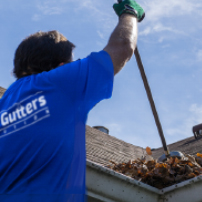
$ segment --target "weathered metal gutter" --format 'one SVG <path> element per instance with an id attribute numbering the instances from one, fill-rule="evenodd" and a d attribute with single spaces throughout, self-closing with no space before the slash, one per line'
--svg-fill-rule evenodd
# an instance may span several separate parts
<path id="1" fill-rule="evenodd" d="M 90 199 L 89 201 L 119 202 L 180 202 L 198 202 L 202 201 L 202 175 L 169 187 L 160 190 L 160 189 L 155 188 L 143 183 L 107 168 L 90 161 L 87 161 L 87 178 L 86 182 L 88 191 L 87 194 Z"/>
<path id="2" fill-rule="evenodd" d="M 184 181 L 180 183 L 160 190 L 161 192 L 161 194 L 159 202 L 202 202 L 202 176 L 197 176 L 197 177 Z"/>

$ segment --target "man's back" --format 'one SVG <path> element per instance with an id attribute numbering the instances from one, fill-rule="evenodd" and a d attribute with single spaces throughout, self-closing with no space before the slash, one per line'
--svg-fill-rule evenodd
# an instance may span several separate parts
<path id="1" fill-rule="evenodd" d="M 51 71 L 24 77 L 16 81 L 5 93 L 3 97 L 0 101 L 1 116 L 0 135 L 0 159 L 2 159 L 0 166 L 0 171 L 2 174 L 0 180 L 0 193 L 5 195 L 1 195 L 2 199 L 7 198 L 8 201 L 12 201 L 9 197 L 14 197 L 13 200 L 18 198 L 22 201 L 30 201 L 31 199 L 41 201 L 78 201 L 82 201 L 85 196 L 85 124 L 88 111 L 98 102 L 102 99 L 111 96 L 113 77 L 113 67 L 109 56 L 106 52 L 102 51 L 82 60 L 65 65 Z M 104 71 L 103 65 L 96 61 L 96 57 L 103 59 L 109 64 Z M 99 74 L 101 78 L 97 88 L 93 83 Z M 106 84 L 101 84 L 102 80 L 106 80 Z M 90 91 L 93 95 L 89 100 Z M 93 66 L 97 68 L 94 74 Z M 60 80 L 63 75 L 66 79 Z M 90 72 L 93 77 L 88 77 Z"/>

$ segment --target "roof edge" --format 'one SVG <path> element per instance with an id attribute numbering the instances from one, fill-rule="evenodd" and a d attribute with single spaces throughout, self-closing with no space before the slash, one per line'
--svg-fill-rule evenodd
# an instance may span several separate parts
<path id="1" fill-rule="evenodd" d="M 160 195 L 163 195 L 169 192 L 171 192 L 180 188 L 186 187 L 187 185 L 191 185 L 198 182 L 202 182 L 202 174 L 200 177 L 200 175 L 194 178 L 192 178 L 190 179 L 168 187 L 161 189 L 156 188 L 141 182 L 136 180 L 132 178 L 122 174 L 114 171 L 108 168 L 104 167 L 103 166 L 88 160 L 87 161 L 87 166 L 91 167 L 92 168 L 118 178 L 134 185 L 138 186 L 142 188 Z"/>
<path id="2" fill-rule="evenodd" d="M 155 193 L 158 194 L 162 194 L 162 190 L 159 189 L 146 184 L 132 178 L 122 174 L 114 171 L 108 168 L 104 167 L 101 165 L 88 160 L 87 159 L 86 165 L 90 167 L 99 171 L 103 172 L 112 176 L 114 176 L 131 184 L 142 188 Z"/>

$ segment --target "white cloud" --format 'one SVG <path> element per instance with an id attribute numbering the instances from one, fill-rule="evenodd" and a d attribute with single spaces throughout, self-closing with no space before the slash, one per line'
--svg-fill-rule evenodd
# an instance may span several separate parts
<path id="1" fill-rule="evenodd" d="M 197 53 L 197 59 L 198 61 L 202 61 L 202 50 L 199 50 Z"/>
<path id="2" fill-rule="evenodd" d="M 97 32 L 100 38 L 103 39 L 104 39 L 104 34 L 102 32 L 98 30 Z"/>
<path id="3" fill-rule="evenodd" d="M 158 36 L 163 33 L 163 38 L 166 39 L 176 39 L 180 37 L 178 36 L 188 37 L 194 40 L 199 40 L 195 37 L 193 37 L 193 33 L 197 33 L 202 28 L 201 24 L 199 20 L 193 20 L 199 18 L 200 20 L 201 16 L 202 2 L 197 0 L 187 1 L 189 0 L 169 0 L 171 1 L 163 0 L 152 0 L 154 1 L 147 0 L 143 0 L 144 4 L 141 4 L 145 11 L 146 15 L 145 19 L 143 23 L 143 31 L 140 32 L 140 35 L 145 36 L 156 34 L 158 38 L 162 36 Z M 163 42 L 161 37 L 161 40 L 157 39 L 158 42 Z M 169 37 L 171 31 L 172 33 L 172 37 Z"/>
<path id="4" fill-rule="evenodd" d="M 167 27 L 161 24 L 162 23 L 159 23 L 155 24 L 155 25 L 151 27 L 147 27 L 142 31 L 139 32 L 139 35 L 147 35 L 152 33 L 166 31 L 175 32 L 177 32 L 170 27 Z"/>
<path id="5" fill-rule="evenodd" d="M 169 18 L 173 17 L 174 19 L 181 15 L 186 15 L 194 13 L 196 14 L 200 14 L 201 12 L 200 10 L 202 6 L 202 3 L 195 0 L 191 1 L 185 0 L 169 0 L 171 1 L 164 0 L 155 0 L 151 1 L 147 0 L 148 1 L 144 1 L 144 7 L 146 11 L 146 15 L 147 15 L 149 21 L 158 21 L 162 19 L 163 18 L 169 17 Z"/>
<path id="6" fill-rule="evenodd" d="M 79 1 L 79 5 L 78 3 L 79 7 L 77 8 L 83 9 L 83 8 L 93 11 L 91 12 L 96 12 L 98 15 L 103 12 L 99 9 L 98 8 L 96 5 L 97 4 L 94 4 L 92 0 L 86 0 L 84 1 Z"/>
<path id="7" fill-rule="evenodd" d="M 170 136 L 183 135 L 184 137 L 185 134 L 184 133 L 185 131 L 178 128 L 170 128 L 166 130 L 166 134 Z"/>
<path id="8" fill-rule="evenodd" d="M 63 8 L 60 6 L 56 5 L 55 6 L 53 2 L 52 2 L 47 1 L 43 2 L 37 5 L 38 10 L 43 14 L 46 15 L 57 15 L 62 13 L 63 12 Z"/>
<path id="9" fill-rule="evenodd" d="M 193 114 L 196 120 L 197 121 L 201 121 L 202 123 L 202 105 L 200 106 L 199 106 L 196 104 L 192 104 L 190 108 L 190 110 Z"/>
<path id="10" fill-rule="evenodd" d="M 76 0 L 49 0 L 41 1 L 37 0 L 37 14 L 36 14 L 31 18 L 35 21 L 40 20 L 39 15 L 43 16 L 44 15 L 60 15 L 60 14 L 64 15 L 68 13 L 69 14 L 71 13 L 72 18 L 77 19 L 80 21 L 89 22 L 96 27 L 100 27 L 98 29 L 103 31 L 98 31 L 98 34 L 101 39 L 104 39 L 104 37 L 109 35 L 109 31 L 115 26 L 115 22 L 116 18 L 115 14 L 113 11 L 112 7 L 108 7 L 105 2 L 101 1 L 95 3 L 93 0 L 82 0 L 84 1 Z M 104 8 L 102 9 L 99 8 Z M 109 13 L 108 11 L 109 8 Z"/>
<path id="11" fill-rule="evenodd" d="M 74 10 L 78 12 L 78 11 L 81 12 L 83 11 L 84 12 L 87 10 L 91 11 L 87 14 L 92 15 L 97 19 L 101 19 L 104 17 L 102 16 L 108 17 L 112 16 L 111 15 L 103 9 L 99 9 L 102 7 L 103 7 L 103 2 L 96 2 L 96 5 L 93 0 L 82 0 L 84 1 L 76 0 L 64 0 L 61 2 L 68 2 L 66 3 L 73 2 L 74 4 Z M 93 18 L 92 20 L 94 20 Z"/>
<path id="12" fill-rule="evenodd" d="M 151 33 L 152 31 L 151 27 L 148 27 L 146 28 L 142 31 L 139 32 L 139 35 L 145 35 L 145 36 Z"/>
<path id="13" fill-rule="evenodd" d="M 185 137 L 189 137 L 194 134 L 192 134 L 192 127 L 195 125 L 202 123 L 202 104 L 201 106 L 196 104 L 192 104 L 189 109 L 190 114 L 189 112 L 188 118 L 187 116 L 184 120 L 185 121 L 181 121 L 181 125 L 179 125 L 175 128 L 169 128 L 166 130 L 166 134 L 170 136 L 173 136 L 173 138 L 177 136 Z"/>
<path id="14" fill-rule="evenodd" d="M 183 36 L 191 38 L 187 33 L 182 30 L 178 30 L 173 27 L 164 25 L 160 22 L 157 23 L 152 25 L 151 25 L 147 27 L 142 31 L 139 32 L 139 35 L 145 37 L 143 36 L 148 36 L 152 34 L 156 34 L 157 38 L 158 37 L 157 41 L 160 43 L 161 43 L 166 40 L 169 40 L 174 39 L 178 36 Z M 199 39 L 193 38 L 196 40 L 198 40 Z M 170 34 L 171 33 L 173 34 Z"/>
<path id="15" fill-rule="evenodd" d="M 75 12 L 81 12 L 85 11 L 88 16 L 88 20 L 95 24 L 96 28 L 97 26 L 99 30 L 97 32 L 99 36 L 101 39 L 105 39 L 106 36 L 109 37 L 109 35 L 113 28 L 115 27 L 117 18 L 112 8 L 113 7 L 108 7 L 104 1 L 99 1 L 95 4 L 93 0 L 86 0 L 82 1 L 76 0 L 74 2 L 79 6 L 75 6 Z M 99 8 L 104 8 L 107 7 L 106 9 L 101 9 Z M 109 12 L 108 10 L 109 8 Z"/>
<path id="16" fill-rule="evenodd" d="M 37 14 L 36 12 L 32 17 L 32 20 L 35 21 L 39 21 L 42 17 L 44 15 L 59 15 L 63 13 L 64 9 L 63 4 L 61 4 L 54 0 L 49 0 L 51 1 L 38 1 L 36 5 L 37 10 Z"/>
<path id="17" fill-rule="evenodd" d="M 164 41 L 165 37 L 160 37 L 158 41 L 160 43 L 162 43 Z"/>
<path id="18" fill-rule="evenodd" d="M 32 18 L 33 21 L 39 21 L 41 18 L 42 17 L 38 14 L 34 14 Z"/>
<path id="19" fill-rule="evenodd" d="M 120 124 L 114 123 L 108 123 L 110 124 L 106 124 L 110 131 L 113 131 L 113 134 L 120 134 L 118 133 L 122 132 L 122 128 Z"/>

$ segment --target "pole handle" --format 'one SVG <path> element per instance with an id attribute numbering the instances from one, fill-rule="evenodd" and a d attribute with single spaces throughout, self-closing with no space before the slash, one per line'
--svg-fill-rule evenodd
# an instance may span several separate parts
<path id="1" fill-rule="evenodd" d="M 141 74 L 144 85 L 150 104 L 153 114 L 158 131 L 160 137 L 162 142 L 165 154 L 167 157 L 170 156 L 170 153 L 167 147 L 166 141 L 164 136 L 162 128 L 157 112 L 152 95 L 147 79 L 142 62 L 137 46 L 134 52 L 139 69 Z M 121 0 L 117 0 L 118 3 L 120 3 L 123 1 Z"/>
<path id="2" fill-rule="evenodd" d="M 147 95 L 153 114 L 158 131 L 160 137 L 163 145 L 164 151 L 166 156 L 169 156 L 170 154 L 170 153 L 167 147 L 166 141 L 164 136 L 163 131 L 159 118 L 155 105 L 150 88 L 148 82 L 144 69 L 142 62 L 137 46 L 134 52 L 138 66 L 138 67 L 140 71 L 141 75 L 144 85 Z"/>

